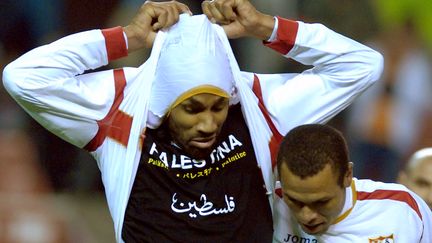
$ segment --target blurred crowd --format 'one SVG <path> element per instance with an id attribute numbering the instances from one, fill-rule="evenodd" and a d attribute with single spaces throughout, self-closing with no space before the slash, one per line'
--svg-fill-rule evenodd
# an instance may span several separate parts
<path id="1" fill-rule="evenodd" d="M 424 147 L 432 147 L 432 61 L 432 40 L 430 32 L 432 28 L 432 18 L 426 16 L 432 9 L 432 5 L 424 1 L 396 0 L 377 1 L 333 0 L 276 0 L 264 1 L 252 0 L 253 4 L 263 12 L 307 22 L 321 22 L 336 31 L 373 47 L 385 56 L 385 69 L 381 81 L 368 90 L 347 109 L 329 122 L 344 133 L 350 143 L 351 160 L 355 163 L 354 172 L 356 177 L 396 183 L 398 175 L 414 152 Z M 89 155 L 47 132 L 27 115 L 10 97 L 1 85 L 0 90 L 0 242 L 113 242 L 112 226 L 103 197 L 103 190 L 97 165 Z M 75 32 L 91 29 L 126 25 L 144 0 L 38 0 L 1 0 L 0 8 L 0 71 L 7 64 L 30 49 Z M 232 46 L 242 70 L 264 73 L 291 72 L 301 72 L 305 67 L 292 61 L 287 61 L 276 53 L 259 47 L 262 43 L 252 40 L 231 40 Z M 107 69 L 123 66 L 137 66 L 147 59 L 149 52 L 144 50 L 121 60 L 110 63 Z M 200 0 L 179 0 L 188 5 L 194 14 L 201 14 Z"/>

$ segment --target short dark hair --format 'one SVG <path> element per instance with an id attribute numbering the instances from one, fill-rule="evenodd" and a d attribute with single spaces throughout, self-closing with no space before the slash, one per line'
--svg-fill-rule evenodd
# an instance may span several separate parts
<path id="1" fill-rule="evenodd" d="M 293 129 L 286 134 L 281 142 L 277 156 L 277 167 L 280 174 L 282 164 L 285 164 L 292 173 L 303 179 L 314 175 L 323 170 L 326 165 L 330 164 L 334 172 L 339 173 L 338 182 L 339 186 L 343 186 L 344 175 L 348 169 L 349 156 L 347 143 L 341 132 L 331 126 L 322 124 L 308 124 L 299 126 Z"/>

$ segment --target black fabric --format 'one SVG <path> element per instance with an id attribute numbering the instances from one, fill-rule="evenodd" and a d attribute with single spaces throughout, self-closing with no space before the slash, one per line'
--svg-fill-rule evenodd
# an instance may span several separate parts
<path id="1" fill-rule="evenodd" d="M 179 148 L 167 141 L 158 141 L 158 130 L 151 130 L 147 132 L 142 155 L 138 170 L 126 211 L 122 233 L 123 241 L 128 242 L 256 242 L 263 243 L 272 241 L 272 224 L 271 213 L 262 178 L 253 150 L 249 133 L 242 115 L 240 104 L 230 108 L 228 118 L 224 125 L 216 148 L 205 161 L 192 161 Z"/>

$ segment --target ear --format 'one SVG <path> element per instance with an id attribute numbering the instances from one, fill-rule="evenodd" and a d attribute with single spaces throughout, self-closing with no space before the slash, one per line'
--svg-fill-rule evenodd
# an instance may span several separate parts
<path id="1" fill-rule="evenodd" d="M 344 187 L 348 187 L 351 186 L 353 175 L 353 162 L 348 162 L 348 168 L 344 177 L 343 185 Z"/>

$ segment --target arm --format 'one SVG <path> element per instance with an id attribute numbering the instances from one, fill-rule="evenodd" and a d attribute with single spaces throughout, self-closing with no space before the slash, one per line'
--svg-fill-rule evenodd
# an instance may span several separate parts
<path id="1" fill-rule="evenodd" d="M 97 130 L 96 120 L 103 118 L 108 111 L 114 99 L 114 85 L 112 73 L 108 71 L 102 72 L 97 75 L 93 74 L 81 75 L 84 71 L 94 69 L 107 64 L 110 60 L 109 55 L 113 59 L 127 54 L 126 46 L 121 28 L 103 31 L 93 30 L 71 35 L 49 44 L 30 51 L 5 67 L 3 74 L 3 82 L 6 89 L 19 104 L 36 120 L 43 126 L 58 136 L 79 147 L 83 147 L 94 135 Z M 103 32 L 107 33 L 104 37 Z"/>
<path id="2" fill-rule="evenodd" d="M 264 102 L 280 132 L 284 134 L 296 125 L 304 123 L 325 123 L 348 106 L 361 93 L 379 79 L 383 68 L 383 58 L 379 53 L 359 43 L 337 33 L 320 24 L 309 24 L 285 19 L 278 17 L 278 25 L 276 41 L 264 43 L 269 47 L 279 52 L 287 58 L 291 58 L 303 64 L 313 67 L 299 74 L 263 75 L 258 75 L 262 90 Z"/>
<path id="3" fill-rule="evenodd" d="M 280 74 L 258 75 L 264 103 L 280 133 L 284 134 L 296 125 L 304 123 L 325 122 L 347 107 L 353 100 L 357 96 L 376 81 L 381 74 L 383 66 L 383 58 L 379 53 L 355 41 L 334 32 L 320 24 L 308 24 L 298 21 L 289 20 L 278 17 L 276 27 L 273 17 L 259 12 L 246 0 L 217 0 L 203 3 L 204 12 L 212 19 L 221 24 L 229 37 L 234 38 L 248 36 L 263 40 L 269 40 L 274 26 L 276 30 L 276 37 L 269 42 L 263 42 L 269 47 L 277 51 L 287 58 L 291 58 L 303 64 L 314 66 L 300 74 Z"/>
<path id="4" fill-rule="evenodd" d="M 168 27 L 177 22 L 179 13 L 189 11 L 185 5 L 176 2 L 156 3 L 147 1 L 140 9 L 135 17 L 128 26 L 102 30 L 93 30 L 71 35 L 49 44 L 30 51 L 8 65 L 3 72 L 3 82 L 5 87 L 15 100 L 38 122 L 53 133 L 67 141 L 79 147 L 84 147 L 95 135 L 99 129 L 97 122 L 107 116 L 116 100 L 121 96 L 128 80 L 123 71 L 106 71 L 84 74 L 85 71 L 92 70 L 107 64 L 112 60 L 125 56 L 132 51 L 152 46 L 157 30 Z"/>

